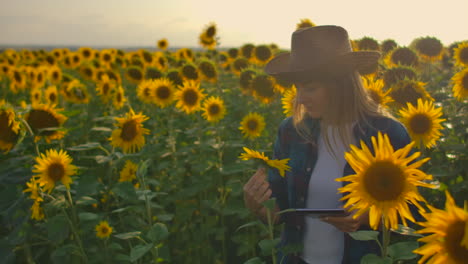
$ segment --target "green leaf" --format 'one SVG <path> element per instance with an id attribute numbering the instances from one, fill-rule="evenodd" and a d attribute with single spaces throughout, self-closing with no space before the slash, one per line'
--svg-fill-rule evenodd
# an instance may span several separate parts
<path id="1" fill-rule="evenodd" d="M 85 196 L 83 195 L 89 196 L 93 195 L 97 193 L 99 184 L 100 184 L 97 179 L 96 176 L 87 174 L 83 175 L 79 178 L 78 185 L 76 189 L 77 195 L 78 197 Z"/>
<path id="2" fill-rule="evenodd" d="M 144 256 L 154 245 L 152 243 L 150 244 L 142 245 L 138 245 L 131 249 L 130 256 L 130 261 L 133 262 L 134 262 Z"/>
<path id="3" fill-rule="evenodd" d="M 148 160 L 142 161 L 138 164 L 137 175 L 139 177 L 145 177 L 147 174 L 148 168 L 150 165 L 151 160 L 150 159 L 146 159 Z"/>
<path id="4" fill-rule="evenodd" d="M 83 151 L 93 149 L 99 148 L 101 146 L 100 143 L 96 142 L 92 142 L 84 144 L 83 144 L 72 147 L 67 148 L 68 150 L 73 151 Z"/>
<path id="5" fill-rule="evenodd" d="M 93 131 L 97 131 L 108 132 L 112 132 L 112 129 L 107 127 L 94 127 L 90 129 Z"/>
<path id="6" fill-rule="evenodd" d="M 68 221 L 65 215 L 56 215 L 48 220 L 47 225 L 47 233 L 48 239 L 52 241 L 57 244 L 59 244 L 68 237 L 70 230 Z"/>
<path id="7" fill-rule="evenodd" d="M 402 235 L 413 236 L 418 237 L 422 237 L 423 235 L 415 233 L 417 231 L 409 227 L 403 226 L 405 225 L 398 224 L 398 229 L 392 229 L 392 232 L 394 232 L 398 233 Z"/>
<path id="8" fill-rule="evenodd" d="M 161 242 L 169 236 L 169 232 L 166 226 L 162 223 L 155 223 L 149 231 L 147 235 L 147 236 L 150 240 L 156 244 Z"/>
<path id="9" fill-rule="evenodd" d="M 392 264 L 392 259 L 388 257 L 382 258 L 381 257 L 374 254 L 367 254 L 362 258 L 360 263 L 363 264 Z"/>
<path id="10" fill-rule="evenodd" d="M 261 240 L 258 244 L 260 247 L 263 255 L 265 256 L 272 255 L 272 251 L 275 247 L 280 241 L 280 240 L 281 239 L 277 238 L 272 240 L 269 239 Z"/>
<path id="11" fill-rule="evenodd" d="M 115 193 L 115 194 L 122 198 L 126 200 L 137 200 L 137 195 L 135 191 L 135 189 L 131 182 L 120 182 L 114 185 L 116 186 L 111 190 Z"/>
<path id="12" fill-rule="evenodd" d="M 86 221 L 95 220 L 99 218 L 100 217 L 96 214 L 87 212 L 82 212 L 84 213 L 79 213 L 79 217 L 80 221 Z"/>
<path id="13" fill-rule="evenodd" d="M 172 214 L 159 214 L 157 215 L 156 216 L 158 221 L 162 221 L 164 222 L 171 221 L 174 217 L 174 215 Z"/>
<path id="14" fill-rule="evenodd" d="M 362 231 L 357 231 L 348 233 L 353 239 L 358 240 L 364 241 L 373 240 L 378 240 L 379 231 L 372 231 L 360 230 Z"/>
<path id="15" fill-rule="evenodd" d="M 252 258 L 248 260 L 245 262 L 243 263 L 246 264 L 265 264 L 265 262 L 260 259 L 261 258 L 255 257 L 253 258 Z"/>
<path id="16" fill-rule="evenodd" d="M 119 234 L 115 234 L 114 237 L 124 240 L 125 240 L 137 237 L 142 233 L 139 231 L 134 231 L 132 232 L 123 233 Z"/>
<path id="17" fill-rule="evenodd" d="M 241 229 L 253 226 L 255 226 L 259 225 L 259 221 L 253 221 L 251 222 L 250 222 L 241 226 L 236 229 L 236 232 L 240 230 Z"/>
<path id="18" fill-rule="evenodd" d="M 83 196 L 79 198 L 76 203 L 78 204 L 76 205 L 89 205 L 96 204 L 98 201 L 95 199 L 91 197 L 87 196 Z"/>
<path id="19" fill-rule="evenodd" d="M 419 246 L 418 242 L 414 241 L 404 241 L 406 242 L 401 242 L 393 244 L 388 247 L 388 253 L 391 258 L 395 261 L 396 260 L 407 260 L 415 258 L 417 255 L 412 252 L 414 250 L 418 248 Z"/>

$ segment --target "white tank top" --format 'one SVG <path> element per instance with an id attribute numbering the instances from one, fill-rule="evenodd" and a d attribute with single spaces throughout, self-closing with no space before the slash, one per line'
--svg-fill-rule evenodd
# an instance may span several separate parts
<path id="1" fill-rule="evenodd" d="M 329 127 L 327 131 L 331 146 L 335 153 L 336 157 L 331 153 L 325 145 L 323 137 L 321 135 L 318 140 L 318 158 L 309 182 L 307 199 L 306 204 L 306 208 L 317 208 L 321 209 L 342 208 L 343 204 L 339 199 L 343 196 L 336 190 L 341 187 L 343 183 L 334 180 L 343 176 L 343 172 L 346 161 L 344 158 L 344 152 L 349 150 L 349 146 L 345 146 L 337 134 L 332 132 L 333 128 Z M 337 264 L 342 263 L 344 248 L 344 233 L 333 226 L 316 218 L 305 216 L 304 250 L 301 257 L 309 264 Z"/>

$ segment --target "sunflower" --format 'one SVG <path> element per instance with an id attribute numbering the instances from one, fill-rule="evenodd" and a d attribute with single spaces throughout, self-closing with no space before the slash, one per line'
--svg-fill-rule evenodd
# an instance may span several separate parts
<path id="1" fill-rule="evenodd" d="M 81 47 L 78 49 L 78 53 L 80 53 L 82 58 L 87 61 L 88 60 L 94 59 L 95 53 L 95 51 L 89 47 Z"/>
<path id="2" fill-rule="evenodd" d="M 44 191 L 49 193 L 53 190 L 55 186 L 58 181 L 62 182 L 68 190 L 70 187 L 70 183 L 72 182 L 72 178 L 69 176 L 75 175 L 77 168 L 72 164 L 72 159 L 65 151 L 61 150 L 57 151 L 53 149 L 46 150 L 45 156 L 42 152 L 39 157 L 35 157 L 36 165 L 34 165 L 33 173 L 36 173 L 35 177 L 39 186 L 43 188 Z"/>
<path id="3" fill-rule="evenodd" d="M 115 90 L 116 84 L 114 81 L 110 80 L 108 76 L 106 75 L 104 75 L 101 80 L 102 81 L 97 82 L 97 84 L 96 88 L 97 94 L 101 96 L 101 100 L 105 103 L 107 103 L 111 98 L 112 100 L 113 91 Z"/>
<path id="4" fill-rule="evenodd" d="M 222 51 L 218 53 L 217 57 L 217 61 L 219 65 L 222 69 L 226 69 L 229 65 L 229 63 L 230 59 L 228 53 L 226 51 Z"/>
<path id="5" fill-rule="evenodd" d="M 421 148 L 424 146 L 428 148 L 434 146 L 436 141 L 440 138 L 441 134 L 440 130 L 442 129 L 441 122 L 445 121 L 445 119 L 439 119 L 442 115 L 442 108 L 435 108 L 431 101 L 423 101 L 422 99 L 418 99 L 417 106 L 408 103 L 406 108 L 400 110 L 401 121 L 406 127 L 413 141 Z"/>
<path id="6" fill-rule="evenodd" d="M 257 71 L 255 69 L 251 68 L 245 68 L 241 70 L 239 81 L 240 85 L 240 87 L 243 93 L 246 94 L 250 93 L 252 90 L 252 81 L 256 75 L 257 73 Z"/>
<path id="7" fill-rule="evenodd" d="M 178 60 L 182 60 L 193 61 L 194 57 L 193 51 L 191 49 L 187 48 L 181 48 L 175 52 L 175 55 Z"/>
<path id="8" fill-rule="evenodd" d="M 144 135 L 149 134 L 149 130 L 144 128 L 142 123 L 149 118 L 142 114 L 135 114 L 133 110 L 129 111 L 124 118 L 115 118 L 118 123 L 116 124 L 117 128 L 112 133 L 110 140 L 112 146 L 122 148 L 124 153 L 133 153 L 140 150 L 145 144 L 145 139 Z"/>
<path id="9" fill-rule="evenodd" d="M 84 79 L 92 81 L 95 80 L 96 76 L 96 69 L 91 65 L 93 64 L 83 64 L 79 66 L 78 71 L 80 74 Z"/>
<path id="10" fill-rule="evenodd" d="M 113 103 L 114 107 L 117 109 L 118 109 L 122 108 L 127 100 L 125 97 L 124 90 L 122 86 L 120 84 L 116 90 L 114 94 Z"/>
<path id="11" fill-rule="evenodd" d="M 30 96 L 31 104 L 33 105 L 40 104 L 42 100 L 42 89 L 38 88 L 32 88 L 30 92 Z"/>
<path id="12" fill-rule="evenodd" d="M 70 64 L 71 68 L 75 68 L 79 66 L 83 60 L 80 53 L 74 52 L 72 53 L 70 53 L 69 56 L 68 56 L 71 61 Z"/>
<path id="13" fill-rule="evenodd" d="M 238 128 L 241 130 L 245 137 L 252 139 L 259 137 L 264 129 L 266 124 L 265 123 L 264 117 L 257 113 L 253 112 L 254 113 L 250 113 L 243 118 L 240 124 L 242 125 Z"/>
<path id="14" fill-rule="evenodd" d="M 60 67 L 56 66 L 53 66 L 49 68 L 48 73 L 48 77 L 51 83 L 57 85 L 61 82 L 62 78 L 62 71 Z"/>
<path id="15" fill-rule="evenodd" d="M 356 173 L 335 180 L 340 181 L 351 182 L 345 186 L 338 189 L 340 193 L 348 193 L 340 200 L 347 200 L 345 208 L 350 207 L 349 210 L 358 210 L 354 217 L 356 218 L 369 210 L 369 224 L 375 231 L 378 227 L 381 216 L 384 216 L 384 227 L 398 229 L 398 214 L 402 221 L 403 225 L 407 226 L 406 218 L 414 223 L 415 221 L 409 209 L 407 202 L 411 202 L 421 210 L 424 210 L 418 202 L 425 202 L 424 198 L 418 193 L 418 186 L 433 188 L 433 185 L 423 182 L 425 180 L 431 180 L 432 176 L 424 173 L 417 168 L 430 159 L 428 157 L 412 163 L 410 163 L 421 155 L 417 152 L 408 157 L 408 154 L 415 143 L 413 142 L 398 150 L 394 151 L 389 139 L 388 135 L 378 132 L 377 138 L 373 136 L 371 139 L 375 155 L 374 156 L 368 146 L 361 140 L 361 149 L 351 144 L 351 151 L 345 153 L 345 158 Z"/>
<path id="16" fill-rule="evenodd" d="M 48 105 L 57 105 L 58 103 L 58 98 L 57 87 L 54 85 L 48 86 L 44 93 L 45 100 Z"/>
<path id="17" fill-rule="evenodd" d="M 405 80 L 400 81 L 391 87 L 390 95 L 394 101 L 393 104 L 399 107 L 404 107 L 408 103 L 412 103 L 410 104 L 416 105 L 419 98 L 427 100 L 434 100 L 426 90 L 425 87 L 426 83 L 421 82 L 414 80 L 409 80 L 405 79 Z"/>
<path id="18" fill-rule="evenodd" d="M 103 239 L 110 237 L 111 233 L 113 232 L 113 228 L 110 226 L 109 225 L 107 221 L 101 221 L 95 228 L 97 237 Z"/>
<path id="19" fill-rule="evenodd" d="M 292 116 L 294 113 L 294 108 L 296 95 L 297 91 L 295 85 L 294 87 L 294 84 L 292 88 L 285 91 L 281 100 L 283 109 L 283 113 L 287 116 Z"/>
<path id="20" fill-rule="evenodd" d="M 364 37 L 357 41 L 358 50 L 363 51 L 367 50 L 376 51 L 380 51 L 380 47 L 378 41 L 373 38 L 369 37 Z"/>
<path id="21" fill-rule="evenodd" d="M 145 66 L 151 65 L 153 63 L 154 59 L 153 54 L 144 49 L 140 49 L 139 51 L 140 57 L 141 57 L 143 61 Z"/>
<path id="22" fill-rule="evenodd" d="M 275 79 L 267 74 L 261 73 L 255 76 L 252 80 L 251 85 L 254 97 L 258 99 L 263 103 L 267 103 L 271 102 L 274 98 L 275 94 Z"/>
<path id="23" fill-rule="evenodd" d="M 27 188 L 23 190 L 23 194 L 24 193 L 30 192 L 31 193 L 29 197 L 29 198 L 34 200 L 38 198 L 40 198 L 40 192 L 41 190 L 38 183 L 34 177 L 31 177 L 29 181 L 27 182 L 26 183 Z"/>
<path id="24" fill-rule="evenodd" d="M 144 80 L 144 76 L 142 68 L 134 65 L 133 65 L 129 67 L 128 67 L 125 72 L 125 75 L 128 81 L 132 82 L 130 83 L 138 84 Z"/>
<path id="25" fill-rule="evenodd" d="M 168 48 L 168 40 L 164 38 L 159 40 L 158 39 L 157 44 L 158 48 L 164 51 Z"/>
<path id="26" fill-rule="evenodd" d="M 199 71 L 195 65 L 191 63 L 187 63 L 183 65 L 180 70 L 180 74 L 183 79 L 183 80 L 190 81 L 199 81 L 200 77 Z"/>
<path id="27" fill-rule="evenodd" d="M 240 51 L 240 55 L 244 57 L 249 60 L 253 57 L 253 54 L 255 47 L 253 44 L 249 43 L 248 43 L 241 46 Z"/>
<path id="28" fill-rule="evenodd" d="M 49 54 L 47 54 L 44 59 L 46 63 L 46 65 L 50 67 L 50 66 L 54 66 L 57 65 L 57 60 L 53 55 Z"/>
<path id="29" fill-rule="evenodd" d="M 137 87 L 137 97 L 143 102 L 148 104 L 153 102 L 152 98 L 154 86 L 153 84 L 154 84 L 153 80 L 143 80 Z"/>
<path id="30" fill-rule="evenodd" d="M 165 71 L 168 69 L 169 65 L 169 63 L 167 57 L 161 52 L 156 52 L 153 65 L 154 65 L 161 71 Z"/>
<path id="31" fill-rule="evenodd" d="M 61 49 L 53 49 L 51 52 L 51 53 L 59 62 L 63 57 L 63 53 Z"/>
<path id="32" fill-rule="evenodd" d="M 138 167 L 138 165 L 129 160 L 128 159 L 125 163 L 124 167 L 120 172 L 120 177 L 118 181 L 120 182 L 124 182 L 126 181 L 130 182 L 135 179 L 136 179 L 136 174 Z"/>
<path id="33" fill-rule="evenodd" d="M 13 148 L 17 141 L 20 135 L 20 123 L 16 120 L 14 111 L 10 108 L 1 107 L 0 110 L 0 150 L 7 152 Z"/>
<path id="34" fill-rule="evenodd" d="M 462 209 L 457 206 L 453 198 L 447 190 L 446 197 L 445 210 L 441 210 L 429 205 L 428 206 L 431 212 L 422 214 L 426 221 L 417 223 L 425 228 L 417 231 L 415 233 L 424 234 L 431 234 L 419 239 L 417 240 L 426 244 L 412 252 L 422 255 L 418 263 L 435 263 L 458 264 L 466 263 L 468 256 L 468 247 L 466 243 L 468 228 L 468 211 Z"/>
<path id="35" fill-rule="evenodd" d="M 150 98 L 151 102 L 163 108 L 169 105 L 174 101 L 175 97 L 175 91 L 174 87 L 169 79 L 164 78 L 160 78 L 160 79 L 153 80 L 151 86 L 151 92 L 150 90 L 151 95 Z"/>
<path id="36" fill-rule="evenodd" d="M 87 89 L 85 85 L 78 80 L 77 79 L 73 79 L 73 80 L 66 84 L 63 90 L 62 89 L 63 94 L 67 100 L 71 102 L 80 104 L 89 102 L 89 97 Z"/>
<path id="37" fill-rule="evenodd" d="M 274 78 L 275 82 L 275 90 L 281 93 L 282 94 L 287 91 L 293 88 L 294 87 L 295 89 L 293 82 L 286 80 L 278 78 Z"/>
<path id="38" fill-rule="evenodd" d="M 382 79 L 376 79 L 362 78 L 364 86 L 373 101 L 382 107 L 389 107 L 386 105 L 394 100 L 388 95 L 391 91 L 391 89 L 388 90 L 384 92 L 383 88 L 384 84 Z"/>
<path id="39" fill-rule="evenodd" d="M 20 90 L 21 90 L 25 89 L 27 84 L 26 77 L 25 73 L 21 70 L 15 67 L 10 71 L 9 80 L 10 78 L 10 90 L 15 93 L 16 93 Z"/>
<path id="40" fill-rule="evenodd" d="M 37 220 L 38 221 L 44 219 L 45 216 L 43 210 L 40 205 L 42 198 L 39 197 L 35 199 L 33 204 L 30 209 L 31 211 L 31 219 Z"/>
<path id="41" fill-rule="evenodd" d="M 166 73 L 166 78 L 170 80 L 173 84 L 173 85 L 177 86 L 181 86 L 183 84 L 183 80 L 178 70 L 174 69 L 170 70 Z"/>
<path id="42" fill-rule="evenodd" d="M 417 80 L 418 76 L 414 68 L 407 66 L 395 66 L 397 67 L 390 68 L 386 70 L 383 74 L 383 78 L 385 87 L 390 87 L 402 80 L 407 79 L 413 80 Z"/>
<path id="43" fill-rule="evenodd" d="M 38 105 L 33 105 L 31 110 L 25 115 L 25 119 L 35 135 L 35 140 L 39 140 L 43 136 L 49 144 L 51 140 L 56 140 L 60 139 L 64 137 L 65 133 L 62 129 L 57 130 L 58 127 L 59 129 L 67 119 L 67 117 L 57 112 L 62 109 L 57 109 L 52 106 L 47 105 L 43 104 L 36 104 Z"/>
<path id="44" fill-rule="evenodd" d="M 254 58 L 256 63 L 262 65 L 268 62 L 273 56 L 273 55 L 272 51 L 268 45 L 260 45 L 254 48 Z"/>
<path id="45" fill-rule="evenodd" d="M 431 37 L 421 37 L 423 38 L 418 38 L 414 40 L 412 44 L 409 46 L 413 46 L 416 51 L 421 58 L 426 61 L 437 61 L 442 59 L 443 52 L 444 48 L 442 43 L 437 38 Z"/>
<path id="46" fill-rule="evenodd" d="M 218 74 L 215 66 L 213 62 L 209 60 L 205 59 L 202 59 L 198 65 L 198 71 L 201 75 L 202 79 L 209 81 L 208 82 L 214 83 L 218 80 L 217 79 Z"/>
<path id="47" fill-rule="evenodd" d="M 458 45 L 455 49 L 454 47 L 454 52 L 453 57 L 457 65 L 465 67 L 468 67 L 468 41 L 466 41 L 458 44 Z"/>
<path id="48" fill-rule="evenodd" d="M 114 57 L 111 50 L 107 49 L 106 49 L 99 51 L 99 58 L 102 63 L 107 66 L 110 66 L 113 61 L 114 61 Z"/>
<path id="49" fill-rule="evenodd" d="M 177 100 L 176 107 L 183 110 L 188 114 L 192 113 L 196 111 L 200 110 L 201 101 L 206 96 L 203 93 L 203 89 L 199 88 L 200 83 L 192 81 L 184 81 L 183 86 L 176 92 L 175 96 Z"/>
<path id="50" fill-rule="evenodd" d="M 407 47 L 398 47 L 389 52 L 385 58 L 384 61 L 388 67 L 394 67 L 400 65 L 409 66 L 413 67 L 418 66 L 419 63 L 417 54 L 411 49 Z"/>
<path id="51" fill-rule="evenodd" d="M 310 27 L 314 27 L 317 25 L 310 20 L 311 19 L 305 18 L 305 19 L 301 19 L 299 23 L 296 24 L 296 30 L 297 30 Z"/>
<path id="52" fill-rule="evenodd" d="M 387 54 L 398 46 L 398 44 L 392 39 L 387 39 L 383 41 L 382 40 L 381 47 L 381 51 L 384 53 L 382 54 Z"/>
<path id="53" fill-rule="evenodd" d="M 456 99 L 460 101 L 462 101 L 466 98 L 468 97 L 468 68 L 465 68 L 465 69 L 459 72 L 452 77 L 452 80 L 454 84 L 453 89 L 453 94 Z"/>
<path id="54" fill-rule="evenodd" d="M 231 64 L 231 70 L 235 75 L 239 76 L 243 69 L 247 68 L 249 66 L 249 62 L 246 58 L 242 57 L 237 57 L 239 58 L 234 59 L 232 63 Z"/>
<path id="55" fill-rule="evenodd" d="M 239 49 L 235 48 L 229 48 L 227 52 L 229 56 L 229 58 L 234 59 L 236 59 L 238 57 L 239 53 Z"/>
<path id="56" fill-rule="evenodd" d="M 204 101 L 203 106 L 203 111 L 202 115 L 207 121 L 212 122 L 217 122 L 223 118 L 226 112 L 226 109 L 224 105 L 224 101 L 221 98 L 212 96 L 210 97 Z"/>
<path id="57" fill-rule="evenodd" d="M 272 160 L 265 156 L 263 152 L 259 152 L 245 147 L 242 148 L 245 152 L 240 154 L 239 158 L 243 160 L 257 159 L 262 163 L 265 165 L 269 166 L 269 167 L 278 169 L 279 172 L 282 177 L 286 176 L 285 175 L 285 171 L 289 171 L 291 166 L 287 165 L 287 164 L 290 159 L 289 158 L 281 160 L 274 159 Z"/>
<path id="58" fill-rule="evenodd" d="M 199 44 L 203 47 L 209 50 L 212 50 L 216 48 L 217 44 L 216 38 L 212 37 L 210 37 L 205 33 L 207 32 L 202 32 L 199 36 Z"/>

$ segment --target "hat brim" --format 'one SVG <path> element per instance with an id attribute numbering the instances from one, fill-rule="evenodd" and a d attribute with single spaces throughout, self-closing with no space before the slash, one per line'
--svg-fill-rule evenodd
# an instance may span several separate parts
<path id="1" fill-rule="evenodd" d="M 289 82 L 311 80 L 317 77 L 326 75 L 329 76 L 340 75 L 355 70 L 359 72 L 369 72 L 369 69 L 377 68 L 380 55 L 380 53 L 376 51 L 357 51 L 353 52 L 349 52 L 338 56 L 333 59 L 323 63 L 315 65 L 307 69 L 295 70 L 290 69 L 290 52 L 281 53 L 268 62 L 264 69 L 266 73 L 284 81 L 291 81 Z"/>

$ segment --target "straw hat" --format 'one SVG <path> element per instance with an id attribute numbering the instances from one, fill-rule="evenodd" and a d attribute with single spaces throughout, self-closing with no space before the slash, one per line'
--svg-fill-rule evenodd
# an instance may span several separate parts
<path id="1" fill-rule="evenodd" d="M 279 79 L 290 81 L 305 81 L 326 75 L 340 75 L 354 70 L 363 71 L 376 67 L 381 53 L 374 51 L 353 51 L 350 42 L 347 31 L 343 28 L 338 26 L 328 25 L 326 26 L 317 26 L 297 30 L 292 34 L 291 45 L 291 52 L 281 53 L 271 60 L 265 67 L 265 72 Z"/>

